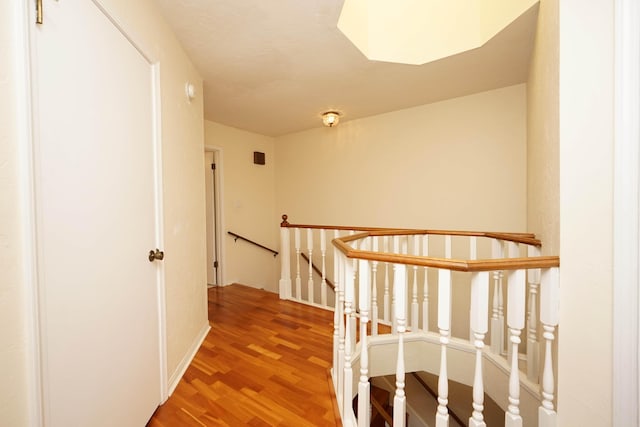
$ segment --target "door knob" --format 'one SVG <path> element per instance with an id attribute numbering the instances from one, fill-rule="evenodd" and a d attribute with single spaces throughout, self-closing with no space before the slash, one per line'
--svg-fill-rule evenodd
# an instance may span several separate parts
<path id="1" fill-rule="evenodd" d="M 149 253 L 148 258 L 150 262 L 153 262 L 155 260 L 163 260 L 164 256 L 164 252 L 156 248 L 154 252 L 154 250 L 150 250 Z"/>

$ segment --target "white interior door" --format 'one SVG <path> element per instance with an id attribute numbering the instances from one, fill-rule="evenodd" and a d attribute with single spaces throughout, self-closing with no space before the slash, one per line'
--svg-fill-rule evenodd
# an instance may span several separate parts
<path id="1" fill-rule="evenodd" d="M 153 67 L 92 1 L 45 2 L 44 24 L 35 29 L 35 48 L 34 73 L 36 125 L 35 166 L 36 170 L 38 263 L 41 307 L 45 424 L 52 427 L 105 426 L 139 427 L 145 424 L 161 400 L 158 301 L 158 261 L 149 262 L 149 251 L 156 248 L 154 146 Z"/>

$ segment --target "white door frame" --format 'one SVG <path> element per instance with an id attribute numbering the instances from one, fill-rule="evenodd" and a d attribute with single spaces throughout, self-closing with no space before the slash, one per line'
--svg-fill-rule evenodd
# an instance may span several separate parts
<path id="1" fill-rule="evenodd" d="M 219 208 L 217 205 L 218 182 L 217 159 L 217 152 L 205 150 L 204 154 L 205 162 L 204 166 L 205 174 L 205 185 L 206 217 L 207 265 L 207 287 L 212 286 L 220 286 L 221 265 L 222 260 L 218 245 L 219 235 L 218 221 L 217 217 Z M 210 276 L 214 277 L 210 281 Z"/>
<path id="2" fill-rule="evenodd" d="M 15 100 L 19 134 L 20 179 L 20 209 L 23 215 L 23 277 L 25 285 L 25 301 L 24 314 L 27 332 L 26 352 L 28 371 L 28 425 L 35 427 L 44 426 L 43 395 L 43 382 L 41 370 L 42 358 L 40 347 L 40 320 L 37 260 L 35 202 L 35 179 L 33 159 L 34 137 L 31 73 L 31 27 L 34 14 L 31 2 L 18 1 L 14 5 L 16 32 L 15 37 L 16 43 L 15 50 L 17 55 L 15 58 L 17 87 Z"/>
<path id="3" fill-rule="evenodd" d="M 614 193 L 613 208 L 614 212 L 613 231 L 613 394 L 612 402 L 613 425 L 637 425 L 640 420 L 640 362 L 639 358 L 640 332 L 640 318 L 638 312 L 640 308 L 640 217 L 640 150 L 640 6 L 636 0 L 615 0 L 615 91 L 614 112 L 615 126 L 614 149 Z"/>
<path id="4" fill-rule="evenodd" d="M 214 152 L 214 161 L 216 164 L 216 173 L 217 171 L 216 182 L 217 190 L 214 201 L 217 211 L 215 228 L 218 235 L 216 251 L 220 259 L 219 268 L 219 281 L 218 286 L 226 286 L 226 246 L 224 242 L 223 234 L 225 222 L 224 213 L 224 179 L 223 148 L 205 143 L 204 152 Z"/>
<path id="5" fill-rule="evenodd" d="M 30 426 L 44 426 L 44 391 L 43 373 L 46 357 L 46 349 L 42 347 L 43 333 L 46 323 L 40 308 L 40 297 L 43 293 L 38 280 L 38 254 L 36 227 L 35 174 L 33 155 L 36 146 L 38 121 L 36 100 L 37 88 L 32 85 L 34 70 L 37 66 L 35 43 L 34 3 L 19 1 L 15 5 L 16 38 L 18 55 L 15 59 L 17 69 L 18 83 L 16 106 L 20 132 L 20 178 L 22 199 L 20 208 L 24 214 L 24 247 L 23 252 L 25 289 L 25 316 L 27 324 L 27 353 L 29 369 L 28 376 L 29 399 L 28 406 Z M 153 91 L 153 128 L 154 158 L 156 225 L 155 229 L 156 247 L 164 248 L 163 209 L 162 127 L 161 108 L 160 61 L 143 41 L 135 37 L 136 31 L 128 28 L 118 17 L 101 4 L 100 0 L 91 0 L 148 62 L 152 71 Z M 159 390 L 162 404 L 168 397 L 166 321 L 166 296 L 164 266 L 159 262 L 157 274 L 158 297 L 157 306 L 158 310 L 160 378 Z"/>

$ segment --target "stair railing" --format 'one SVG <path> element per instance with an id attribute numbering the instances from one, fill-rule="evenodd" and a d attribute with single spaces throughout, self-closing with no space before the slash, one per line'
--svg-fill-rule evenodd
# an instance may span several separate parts
<path id="1" fill-rule="evenodd" d="M 396 373 L 393 425 L 404 426 L 406 409 L 405 375 L 410 372 L 426 371 L 438 374 L 438 407 L 434 416 L 436 427 L 449 426 L 448 378 L 473 386 L 473 411 L 468 424 L 475 427 L 484 426 L 483 401 L 485 392 L 504 409 L 506 427 L 521 426 L 524 419 L 528 425 L 556 426 L 552 343 L 558 323 L 558 257 L 540 257 L 540 242 L 528 233 L 497 233 L 453 231 L 385 229 L 381 228 L 292 225 L 284 215 L 281 227 L 282 270 L 280 284 L 280 297 L 334 310 L 334 353 L 332 375 L 344 426 L 366 426 L 369 402 L 369 377 Z M 336 292 L 326 297 L 326 286 L 314 287 L 311 262 L 308 267 L 307 286 L 303 287 L 299 259 L 305 248 L 313 261 L 314 234 L 319 234 L 322 277 L 326 278 L 326 265 L 333 266 Z M 467 333 L 454 335 L 455 322 L 467 309 L 460 311 L 460 300 L 454 295 L 470 288 Z M 293 231 L 293 249 L 295 253 L 295 283 L 291 279 L 292 252 L 290 230 Z M 358 394 L 358 400 L 360 417 L 356 418 L 350 402 Z M 333 234 L 333 251 L 326 251 L 327 233 Z M 544 349 L 541 355 L 538 340 L 539 330 L 543 330 Z M 388 325 L 391 333 L 379 333 L 377 325 Z M 383 315 L 379 320 L 378 307 L 381 303 Z M 525 374 L 520 373 L 520 365 L 526 365 Z M 488 349 L 485 342 L 488 333 L 490 339 Z M 502 383 L 494 384 L 501 377 Z"/>

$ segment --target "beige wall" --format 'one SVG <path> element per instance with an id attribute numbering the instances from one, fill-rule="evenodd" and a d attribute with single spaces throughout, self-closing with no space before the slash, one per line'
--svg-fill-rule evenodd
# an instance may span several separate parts
<path id="1" fill-rule="evenodd" d="M 161 81 L 164 201 L 164 249 L 168 256 L 164 265 L 166 274 L 168 377 L 172 376 L 185 356 L 208 325 L 205 288 L 204 185 L 202 169 L 203 149 L 202 83 L 199 75 L 160 16 L 151 0 L 132 2 L 121 0 L 102 0 L 103 5 L 142 48 L 160 63 Z M 0 335 L 2 342 L 0 371 L 3 381 L 0 387 L 0 425 L 27 425 L 30 395 L 26 356 L 34 350 L 27 347 L 28 334 L 25 329 L 31 315 L 26 308 L 24 291 L 32 287 L 23 273 L 23 266 L 29 262 L 23 253 L 23 247 L 28 243 L 22 231 L 27 229 L 27 213 L 20 211 L 24 196 L 22 174 L 26 174 L 20 159 L 19 147 L 28 142 L 18 139 L 19 128 L 16 121 L 15 74 L 13 70 L 18 60 L 16 49 L 20 40 L 14 33 L 14 26 L 20 22 L 19 17 L 13 15 L 14 2 L 3 2 L 0 6 L 0 50 L 4 59 L 0 64 L 0 85 L 3 95 L 0 100 L 2 123 L 0 127 L 0 186 L 2 197 L 0 208 L 0 303 L 1 313 Z M 195 84 L 198 95 L 190 104 L 184 94 L 184 87 L 187 80 Z"/>
<path id="2" fill-rule="evenodd" d="M 612 197 L 613 155 L 613 66 L 614 4 L 607 0 L 563 0 L 559 2 L 560 83 L 559 106 L 560 122 L 559 176 L 560 190 L 560 267 L 561 290 L 558 392 L 559 425 L 600 426 L 612 426 Z"/>
<path id="3" fill-rule="evenodd" d="M 226 231 L 231 231 L 275 250 L 278 248 L 278 224 L 275 220 L 275 154 L 273 138 L 233 128 L 205 120 L 206 145 L 220 150 L 221 155 L 219 159 L 221 180 L 223 225 L 221 238 L 224 245 L 223 260 L 223 284 L 240 283 L 277 292 L 277 280 L 279 276 L 279 259 L 268 252 L 240 240 L 236 242 Z M 253 160 L 253 151 L 265 152 L 266 165 L 254 165 Z"/>
<path id="4" fill-rule="evenodd" d="M 237 282 L 276 292 L 279 275 L 279 259 L 242 241 L 235 242 L 226 233 L 228 229 L 274 248 L 280 247 L 278 242 L 280 216 L 287 212 L 291 222 L 302 223 L 524 231 L 526 224 L 526 85 L 515 86 L 344 123 L 332 129 L 322 127 L 276 138 L 267 137 L 205 121 L 206 146 L 220 150 L 224 250 L 223 257 L 224 284 Z M 468 296 L 466 290 L 459 290 L 459 300 L 464 302 L 454 322 L 454 335 L 467 337 L 468 330 Z M 252 164 L 253 151 L 264 151 L 267 158 L 266 167 Z"/>
<path id="5" fill-rule="evenodd" d="M 8 426 L 28 426 L 29 412 L 27 395 L 29 396 L 27 362 L 28 358 L 24 263 L 23 252 L 25 244 L 24 225 L 22 220 L 25 216 L 22 207 L 21 176 L 24 172 L 21 156 L 18 121 L 18 109 L 17 105 L 18 93 L 17 83 L 18 79 L 16 57 L 19 53 L 16 33 L 19 21 L 19 15 L 16 10 L 18 2 L 0 2 L 0 57 L 4 59 L 0 63 L 0 112 L 0 343 L 0 424 Z"/>
<path id="6" fill-rule="evenodd" d="M 322 127 L 277 138 L 276 147 L 278 166 L 276 173 L 277 214 L 287 213 L 291 223 L 310 223 L 401 227 L 521 231 L 526 229 L 526 92 L 525 84 L 510 87 L 343 123 L 334 129 Z"/>
<path id="7" fill-rule="evenodd" d="M 288 214 L 290 223 L 342 225 L 360 225 L 417 228 L 522 231 L 526 229 L 526 88 L 523 84 L 343 123 L 335 128 L 319 128 L 276 138 L 278 167 L 276 172 L 277 214 Z M 469 288 L 462 286 L 455 289 L 452 335 L 458 337 L 469 337 Z M 430 323 L 435 324 L 437 293 L 433 286 L 429 296 L 432 304 Z M 466 246 L 460 253 L 454 246 L 454 256 L 468 256 Z M 440 246 L 434 238 L 430 245 L 430 251 L 437 251 Z M 457 275 L 456 282 L 468 280 L 468 275 Z M 382 295 L 383 280 L 379 280 L 378 294 Z M 306 233 L 302 233 L 302 246 L 306 247 Z M 307 271 L 306 263 L 300 263 L 303 274 Z M 292 254 L 292 266 L 296 265 Z"/>
<path id="8" fill-rule="evenodd" d="M 532 54 L 527 85 L 527 230 L 534 233 L 543 243 L 542 254 L 555 255 L 559 253 L 559 134 L 559 49 L 558 0 L 544 0 L 540 2 L 535 43 Z"/>

